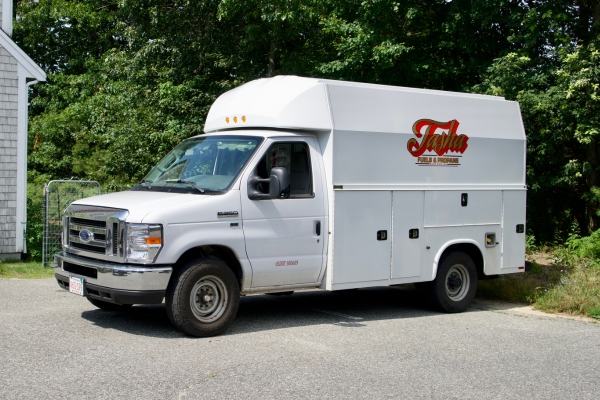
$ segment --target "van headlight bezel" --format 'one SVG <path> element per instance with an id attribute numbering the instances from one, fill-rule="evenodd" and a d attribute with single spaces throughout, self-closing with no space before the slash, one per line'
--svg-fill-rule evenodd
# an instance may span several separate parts
<path id="1" fill-rule="evenodd" d="M 154 263 L 163 246 L 163 228 L 161 224 L 127 223 L 125 227 L 125 262 L 137 264 L 150 264 Z"/>

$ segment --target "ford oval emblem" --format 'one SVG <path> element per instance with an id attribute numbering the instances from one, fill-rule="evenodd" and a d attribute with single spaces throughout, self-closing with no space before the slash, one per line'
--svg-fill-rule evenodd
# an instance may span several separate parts
<path id="1" fill-rule="evenodd" d="M 81 230 L 79 234 L 79 237 L 81 241 L 86 243 L 92 240 L 93 240 L 94 236 L 92 232 L 89 231 L 84 229 L 85 230 Z"/>

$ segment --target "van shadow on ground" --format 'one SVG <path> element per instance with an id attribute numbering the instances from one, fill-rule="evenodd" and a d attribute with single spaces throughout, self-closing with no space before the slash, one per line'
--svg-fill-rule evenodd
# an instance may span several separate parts
<path id="1" fill-rule="evenodd" d="M 234 335 L 278 329 L 326 324 L 333 324 L 350 329 L 362 329 L 367 321 L 407 318 L 417 318 L 438 315 L 430 307 L 425 294 L 409 285 L 396 287 L 367 288 L 340 292 L 314 291 L 297 292 L 290 296 L 254 295 L 242 297 L 236 319 L 224 335 Z M 82 317 L 100 327 L 108 329 L 114 329 L 133 334 L 165 338 L 175 338 L 188 337 L 172 326 L 168 318 L 163 305 L 137 305 L 125 312 L 108 312 L 97 309 L 82 312 Z"/>

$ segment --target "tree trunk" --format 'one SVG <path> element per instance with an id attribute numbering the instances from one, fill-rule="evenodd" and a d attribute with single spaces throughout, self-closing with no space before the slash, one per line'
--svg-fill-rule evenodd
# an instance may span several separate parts
<path id="1" fill-rule="evenodd" d="M 276 42 L 273 38 L 271 41 L 270 47 L 269 58 L 268 67 L 268 71 L 267 76 L 269 77 L 273 77 L 275 73 L 275 58 Z"/>

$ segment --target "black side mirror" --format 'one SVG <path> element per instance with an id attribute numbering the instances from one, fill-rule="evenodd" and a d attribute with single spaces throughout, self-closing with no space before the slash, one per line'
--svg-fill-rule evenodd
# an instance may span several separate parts
<path id="1" fill-rule="evenodd" d="M 289 173 L 287 169 L 283 167 L 275 167 L 271 169 L 271 174 L 269 180 L 269 196 L 271 199 L 283 197 L 285 198 L 289 197 L 290 187 L 290 177 Z"/>
<path id="2" fill-rule="evenodd" d="M 251 200 L 255 200 L 285 198 L 289 197 L 290 189 L 290 178 L 288 170 L 282 167 L 275 167 L 271 169 L 270 179 L 263 179 L 253 173 L 248 180 L 248 196 Z M 269 193 L 264 193 L 258 189 L 258 183 L 269 183 Z"/>

